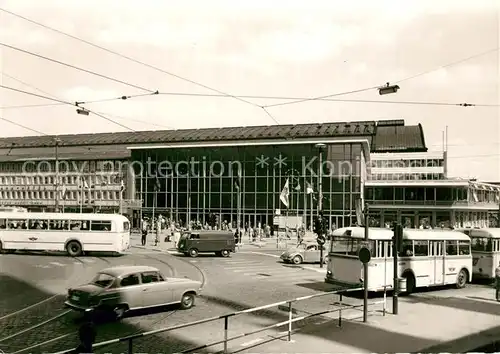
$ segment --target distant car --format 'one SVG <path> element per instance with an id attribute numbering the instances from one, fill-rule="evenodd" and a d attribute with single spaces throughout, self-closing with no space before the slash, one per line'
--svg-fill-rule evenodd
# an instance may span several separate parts
<path id="1" fill-rule="evenodd" d="M 166 278 L 157 268 L 146 266 L 118 266 L 101 270 L 90 283 L 69 289 L 65 306 L 77 311 L 86 313 L 100 311 L 113 314 L 116 319 L 121 319 L 127 311 L 176 304 L 180 304 L 181 309 L 190 309 L 194 304 L 195 298 L 201 291 L 201 282 L 184 278 Z"/>
<path id="2" fill-rule="evenodd" d="M 328 260 L 327 250 L 325 246 L 326 245 L 320 246 L 315 242 L 307 242 L 305 243 L 300 243 L 295 247 L 290 248 L 281 254 L 280 259 L 286 263 L 291 263 L 295 264 L 320 262 L 320 247 L 323 247 L 323 262 L 327 264 Z"/>

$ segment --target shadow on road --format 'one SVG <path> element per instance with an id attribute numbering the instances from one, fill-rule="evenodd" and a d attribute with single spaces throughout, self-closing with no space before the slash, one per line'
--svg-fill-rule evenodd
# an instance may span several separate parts
<path id="1" fill-rule="evenodd" d="M 30 353 L 41 353 L 56 352 L 77 347 L 79 343 L 77 332 L 82 322 L 82 316 L 72 311 L 66 312 L 63 307 L 64 295 L 55 296 L 38 288 L 23 280 L 6 274 L 0 274 L 0 285 L 1 289 L 0 306 L 1 311 L 0 320 L 1 335 L 0 342 L 0 352 L 12 353 L 23 350 Z M 178 332 L 168 332 L 168 338 L 164 335 L 159 334 L 141 338 L 134 341 L 133 347 L 135 352 L 177 353 L 203 344 L 181 338 Z M 96 323 L 97 338 L 95 342 L 100 342 L 137 333 L 144 332 L 144 328 L 124 322 L 108 321 L 101 321 Z M 128 349 L 128 342 L 117 344 L 95 349 L 94 353 L 125 353 Z M 48 300 L 20 313 L 16 311 L 47 299 Z M 169 311 L 163 315 L 158 315 L 160 320 L 164 320 L 175 311 Z M 217 347 L 197 352 L 207 353 L 216 352 Z M 150 312 L 136 312 L 135 316 L 151 314 Z M 47 342 L 47 341 L 63 336 L 61 339 Z M 158 313 L 166 308 L 158 308 Z M 62 314 L 57 319 L 53 317 Z M 169 306 L 170 310 L 175 309 Z"/>

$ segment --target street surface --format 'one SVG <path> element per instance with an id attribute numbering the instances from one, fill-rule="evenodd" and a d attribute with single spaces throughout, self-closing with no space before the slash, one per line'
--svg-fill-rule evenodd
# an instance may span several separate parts
<path id="1" fill-rule="evenodd" d="M 307 295 L 323 293 L 333 289 L 324 282 L 324 270 L 320 270 L 318 265 L 288 266 L 277 261 L 280 251 L 245 245 L 229 258 L 211 256 L 187 257 L 175 253 L 168 244 L 154 251 L 154 247 L 138 248 L 136 241 L 128 254 L 120 257 L 89 256 L 77 258 L 40 254 L 36 255 L 18 254 L 0 255 L 2 294 L 0 301 L 0 350 L 9 353 L 31 353 L 54 352 L 78 346 L 77 332 L 81 317 L 62 307 L 67 288 L 89 281 L 98 270 L 115 265 L 149 265 L 159 268 L 166 276 L 187 277 L 202 281 L 204 285 L 202 296 L 198 298 L 195 307 L 186 311 L 170 308 L 133 314 L 119 323 L 102 323 L 97 325 L 97 342 L 155 329 L 163 328 Z M 223 320 L 134 340 L 134 352 L 177 352 L 223 339 Z M 288 313 L 274 308 L 229 318 L 229 337 L 245 333 L 288 319 Z M 451 298 L 482 297 L 486 299 L 492 296 L 492 290 L 481 285 L 472 285 L 465 289 L 459 290 L 450 289 L 422 292 L 411 298 L 415 302 L 433 301 L 437 298 L 446 301 Z M 338 296 L 327 295 L 294 304 L 298 316 L 333 308 L 332 303 L 338 300 Z M 282 328 L 239 339 L 229 344 L 232 351 L 244 350 L 286 330 Z M 127 344 L 123 343 L 96 350 L 100 353 L 111 352 L 126 352 Z M 338 314 L 332 314 L 308 320 L 308 324 L 321 324 Z M 355 296 L 343 300 L 350 304 L 361 304 L 363 300 Z M 348 317 L 358 317 L 362 312 L 352 310 L 343 313 Z M 213 352 L 223 349 L 220 345 L 205 351 Z M 401 301 L 410 304 L 410 298 Z M 370 300 L 380 301 L 380 296 Z M 293 352 L 293 348 L 288 347 L 287 352 Z M 252 352 L 261 350 L 257 346 Z"/>

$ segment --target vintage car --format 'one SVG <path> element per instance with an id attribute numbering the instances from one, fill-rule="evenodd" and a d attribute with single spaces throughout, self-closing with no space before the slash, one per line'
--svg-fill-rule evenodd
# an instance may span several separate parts
<path id="1" fill-rule="evenodd" d="M 294 247 L 288 249 L 280 255 L 280 259 L 286 263 L 291 263 L 295 264 L 320 262 L 320 247 L 323 247 L 323 261 L 325 264 L 328 260 L 328 255 L 326 245 L 320 246 L 315 242 L 303 242 L 298 244 Z"/>
<path id="2" fill-rule="evenodd" d="M 190 309 L 194 304 L 195 298 L 201 291 L 201 282 L 183 278 L 168 278 L 162 275 L 158 269 L 148 266 L 119 266 L 101 270 L 90 283 L 69 289 L 65 306 L 76 311 L 87 313 L 103 312 L 113 314 L 116 319 L 121 319 L 127 311 L 175 304 L 179 304 L 182 309 Z"/>

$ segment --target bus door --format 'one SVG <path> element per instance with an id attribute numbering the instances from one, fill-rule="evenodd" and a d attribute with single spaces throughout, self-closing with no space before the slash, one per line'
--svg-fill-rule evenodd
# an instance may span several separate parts
<path id="1" fill-rule="evenodd" d="M 444 241 L 430 241 L 430 254 L 432 258 L 432 262 L 430 271 L 433 272 L 434 278 L 432 284 L 444 284 L 444 272 L 445 268 L 444 251 Z"/>

